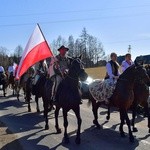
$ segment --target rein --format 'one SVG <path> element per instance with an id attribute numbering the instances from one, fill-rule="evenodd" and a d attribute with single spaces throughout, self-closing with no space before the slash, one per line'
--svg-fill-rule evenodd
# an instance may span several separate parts
<path id="1" fill-rule="evenodd" d="M 66 76 L 73 80 L 78 81 L 78 78 L 74 78 L 69 75 Z"/>

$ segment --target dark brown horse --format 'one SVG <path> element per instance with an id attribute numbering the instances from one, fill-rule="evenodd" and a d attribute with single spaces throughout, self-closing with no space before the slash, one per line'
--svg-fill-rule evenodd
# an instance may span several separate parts
<path id="1" fill-rule="evenodd" d="M 149 95 L 149 86 L 148 88 L 149 82 L 145 82 L 140 76 L 138 76 L 135 81 L 133 90 L 134 92 L 134 99 L 133 103 L 131 107 L 132 113 L 132 120 L 131 124 L 133 128 L 133 132 L 137 132 L 138 130 L 135 126 L 135 118 L 137 114 L 137 110 L 138 106 L 142 106 L 143 109 L 144 107 L 144 116 L 147 116 L 148 118 L 148 122 L 149 134 L 150 132 L 150 114 L 148 106 L 148 100 L 147 102 Z M 148 64 L 145 68 L 146 68 L 147 73 L 149 76 L 150 78 L 150 68 Z M 109 120 L 110 118 L 110 107 L 108 107 L 108 113 L 106 119 Z"/>
<path id="2" fill-rule="evenodd" d="M 71 59 L 70 60 L 70 65 L 69 69 L 68 74 L 63 80 L 60 84 L 56 93 L 56 101 L 55 120 L 56 124 L 55 125 L 57 132 L 58 133 L 62 132 L 61 131 L 60 127 L 59 129 L 58 118 L 60 108 L 62 108 L 64 121 L 64 130 L 65 128 L 64 135 L 64 141 L 65 143 L 69 143 L 69 139 L 67 131 L 68 123 L 67 114 L 68 116 L 68 111 L 72 109 L 74 112 L 77 118 L 78 127 L 77 131 L 77 135 L 76 140 L 75 139 L 76 144 L 80 144 L 80 135 L 81 125 L 82 119 L 81 121 L 80 111 L 81 97 L 79 87 L 79 79 L 82 80 L 86 80 L 87 76 L 87 75 L 84 70 L 82 62 L 80 57 L 75 58 Z M 47 129 L 49 128 L 48 121 L 48 115 L 47 117 L 48 110 L 48 106 L 45 112 L 46 122 L 45 128 Z M 45 99 L 45 104 L 49 102 L 47 101 L 49 100 Z M 44 105 L 47 106 L 49 105 Z"/>
<path id="3" fill-rule="evenodd" d="M 148 118 L 148 122 L 149 134 L 150 132 L 150 114 L 148 106 L 149 89 L 148 85 L 149 83 L 144 81 L 142 78 L 138 77 L 139 78 L 135 81 L 134 88 L 134 100 L 131 108 L 132 110 L 132 124 L 131 124 L 133 127 L 133 131 L 136 132 L 138 131 L 136 127 L 135 126 L 135 119 L 137 111 L 138 105 L 142 106 L 144 108 L 145 114 Z"/>
<path id="4" fill-rule="evenodd" d="M 145 80 L 149 80 L 149 78 L 146 72 L 142 67 L 134 65 L 130 67 L 121 75 L 120 76 L 117 82 L 115 90 L 109 101 L 109 106 L 114 106 L 118 108 L 119 108 L 120 116 L 121 121 L 119 129 L 120 130 L 120 134 L 123 138 L 125 135 L 125 134 L 123 130 L 124 120 L 126 121 L 128 127 L 129 133 L 129 138 L 130 142 L 134 142 L 134 138 L 131 129 L 130 121 L 127 113 L 129 108 L 130 108 L 133 103 L 134 99 L 134 83 L 138 76 Z M 101 104 L 100 102 L 96 102 L 96 101 L 91 94 L 89 101 L 92 102 L 92 108 L 94 116 L 94 118 L 93 123 L 99 128 L 101 127 L 99 123 L 98 122 L 98 109 Z"/>

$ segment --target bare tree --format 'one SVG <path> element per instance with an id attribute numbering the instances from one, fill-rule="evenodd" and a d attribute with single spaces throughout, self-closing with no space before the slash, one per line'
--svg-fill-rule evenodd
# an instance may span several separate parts
<path id="1" fill-rule="evenodd" d="M 18 45 L 15 49 L 14 54 L 14 58 L 18 59 L 14 61 L 17 63 L 19 63 L 23 52 L 23 49 L 21 45 Z"/>
<path id="2" fill-rule="evenodd" d="M 75 47 L 74 39 L 72 35 L 70 35 L 68 39 L 68 49 L 69 47 L 68 55 L 70 56 L 74 56 L 75 54 L 74 50 L 75 51 L 74 49 Z"/>
<path id="3" fill-rule="evenodd" d="M 0 65 L 1 65 L 6 69 L 9 63 L 9 58 L 7 54 L 7 50 L 8 51 L 6 47 L 0 47 Z"/>

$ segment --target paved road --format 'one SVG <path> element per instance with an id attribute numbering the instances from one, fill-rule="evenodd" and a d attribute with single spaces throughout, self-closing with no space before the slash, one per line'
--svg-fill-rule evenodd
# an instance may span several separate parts
<path id="1" fill-rule="evenodd" d="M 131 144 L 128 139 L 128 134 L 126 138 L 121 138 L 118 131 L 119 115 L 118 111 L 112 111 L 111 118 L 109 122 L 106 121 L 106 108 L 99 108 L 100 112 L 99 119 L 100 124 L 103 125 L 103 129 L 99 130 L 93 126 L 92 122 L 93 118 L 93 113 L 92 115 L 91 107 L 87 107 L 87 103 L 86 99 L 81 106 L 82 126 L 82 133 L 81 135 L 82 141 L 81 145 L 76 145 L 74 141 L 75 139 L 75 134 L 77 125 L 76 124 L 76 119 L 73 112 L 70 111 L 68 116 L 69 124 L 68 130 L 70 138 L 70 144 L 66 145 L 62 143 L 63 134 L 56 134 L 54 126 L 54 112 L 49 113 L 49 121 L 50 129 L 46 131 L 44 129 L 44 125 L 45 125 L 42 113 L 36 113 L 35 104 L 32 100 L 32 112 L 30 113 L 27 112 L 27 105 L 24 101 L 22 96 L 21 98 L 21 102 L 17 102 L 16 97 L 12 97 L 10 91 L 7 97 L 3 98 L 0 90 L 0 120 L 5 123 L 12 132 L 16 134 L 24 150 L 47 150 L 51 149 L 53 150 L 57 149 L 58 150 L 68 150 L 66 149 L 75 150 L 101 150 L 99 149 L 106 150 L 134 150 L 132 149 L 141 150 L 148 150 L 150 146 L 150 134 L 148 134 L 147 124 L 147 120 L 143 117 L 139 116 L 137 120 L 137 126 L 140 132 L 134 133 L 136 139 L 134 144 Z M 63 120 L 61 110 L 60 112 L 59 121 L 61 129 L 63 129 Z M 42 106 L 42 102 L 40 99 L 40 107 L 41 111 L 43 110 Z M 125 132 L 127 132 L 127 128 L 125 125 Z M 5 150 L 6 145 L 3 147 Z M 9 145 L 12 143 L 8 143 Z"/>

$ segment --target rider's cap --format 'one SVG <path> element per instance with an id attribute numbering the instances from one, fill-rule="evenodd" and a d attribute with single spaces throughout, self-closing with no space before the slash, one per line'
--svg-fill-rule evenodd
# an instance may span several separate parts
<path id="1" fill-rule="evenodd" d="M 61 49 L 65 49 L 67 51 L 70 49 L 66 47 L 63 45 L 57 50 L 60 51 Z"/>

